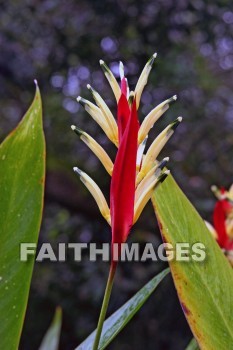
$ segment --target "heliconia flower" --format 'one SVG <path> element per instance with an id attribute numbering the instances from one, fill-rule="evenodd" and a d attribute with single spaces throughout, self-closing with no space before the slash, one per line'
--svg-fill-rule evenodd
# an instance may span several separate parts
<path id="1" fill-rule="evenodd" d="M 221 248 L 222 248 L 227 256 L 232 255 L 233 249 L 233 184 L 228 191 L 223 188 L 217 188 L 216 186 L 212 186 L 212 190 L 218 200 L 215 205 L 213 215 L 213 226 L 209 223 L 206 224 L 212 234 L 216 239 Z"/>
<path id="2" fill-rule="evenodd" d="M 88 84 L 87 87 L 90 91 L 95 101 L 95 104 L 79 96 L 77 100 L 100 126 L 105 133 L 109 140 L 113 142 L 118 149 L 114 163 L 110 158 L 107 153 L 100 144 L 84 131 L 73 125 L 71 128 L 79 135 L 81 140 L 88 146 L 99 159 L 111 177 L 110 200 L 110 208 L 100 188 L 86 173 L 75 167 L 74 171 L 79 174 L 81 180 L 89 190 L 93 196 L 99 208 L 102 215 L 111 226 L 112 234 L 112 243 L 124 243 L 128 237 L 131 227 L 138 219 L 147 202 L 149 201 L 156 186 L 164 180 L 169 173 L 169 170 L 162 171 L 168 161 L 168 157 L 159 162 L 157 159 L 161 151 L 182 120 L 181 116 L 166 127 L 157 137 L 152 143 L 147 152 L 144 153 L 149 132 L 156 122 L 176 99 L 176 95 L 166 100 L 153 109 L 145 118 L 140 127 L 138 117 L 138 110 L 142 93 L 148 79 L 149 74 L 153 65 L 156 55 L 155 53 L 149 60 L 145 66 L 139 78 L 134 91 L 130 91 L 127 79 L 125 78 L 124 66 L 121 61 L 119 65 L 120 85 L 104 61 L 100 60 L 100 64 L 116 98 L 117 104 L 117 121 L 114 117 L 108 106 L 98 92 Z"/>
<path id="3" fill-rule="evenodd" d="M 166 166 L 169 158 L 158 161 L 159 154 L 182 120 L 180 116 L 166 127 L 152 143 L 147 152 L 144 153 L 148 137 L 148 133 L 155 123 L 164 113 L 172 102 L 176 100 L 176 95 L 161 103 L 148 114 L 140 126 L 138 118 L 138 110 L 142 93 L 157 54 L 154 54 L 146 64 L 139 78 L 134 91 L 129 90 L 128 80 L 125 76 L 124 66 L 121 61 L 119 65 L 120 85 L 104 61 L 100 60 L 100 64 L 116 98 L 117 104 L 117 122 L 109 108 L 98 92 L 88 84 L 87 86 L 97 104 L 95 104 L 78 96 L 77 100 L 100 126 L 106 135 L 115 145 L 118 149 L 114 163 L 100 144 L 95 139 L 74 125 L 70 127 L 93 152 L 99 159 L 111 177 L 110 196 L 110 208 L 98 185 L 85 172 L 74 166 L 74 171 L 79 175 L 81 180 L 92 194 L 98 206 L 101 213 L 111 227 L 113 252 L 117 243 L 118 254 L 122 245 L 126 241 L 132 226 L 138 219 L 143 209 L 151 197 L 156 186 L 163 182 L 169 174 L 169 170 L 163 170 Z M 111 293 L 117 262 L 113 256 L 111 261 L 110 270 L 93 346 L 93 350 L 98 349 L 104 321 Z"/>

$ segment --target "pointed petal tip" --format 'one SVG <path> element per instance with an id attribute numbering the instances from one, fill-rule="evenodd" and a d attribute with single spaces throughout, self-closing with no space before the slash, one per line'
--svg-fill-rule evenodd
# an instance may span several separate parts
<path id="1" fill-rule="evenodd" d="M 34 83 L 36 86 L 37 87 L 38 87 L 38 83 L 37 79 L 34 79 Z"/>
<path id="2" fill-rule="evenodd" d="M 135 94 L 136 93 L 132 90 L 133 91 L 130 91 L 129 97 L 130 97 L 134 98 Z"/>
<path id="3" fill-rule="evenodd" d="M 142 145 L 145 145 L 148 139 L 148 134 L 144 139 L 142 143 L 144 144 Z"/>
<path id="4" fill-rule="evenodd" d="M 149 62 L 148 62 L 150 66 L 152 66 L 157 56 L 157 53 L 154 53 L 149 60 Z"/>
<path id="5" fill-rule="evenodd" d="M 130 91 L 130 93 L 128 99 L 129 104 L 132 105 L 135 97 L 135 92 L 134 91 Z"/>
<path id="6" fill-rule="evenodd" d="M 73 167 L 73 171 L 79 175 L 81 176 L 82 171 L 77 167 Z"/>
<path id="7" fill-rule="evenodd" d="M 99 63 L 100 65 L 104 65 L 106 63 L 101 59 L 100 58 Z"/>
<path id="8" fill-rule="evenodd" d="M 179 126 L 183 119 L 181 116 L 176 119 L 170 124 L 170 128 L 173 130 L 174 130 Z"/>
<path id="9" fill-rule="evenodd" d="M 219 189 L 217 187 L 216 185 L 212 185 L 211 187 L 211 191 L 214 192 Z"/>
<path id="10" fill-rule="evenodd" d="M 169 157 L 165 157 L 160 163 L 159 165 L 159 169 L 162 170 L 167 164 L 169 160 Z"/>
<path id="11" fill-rule="evenodd" d="M 220 189 L 215 185 L 212 185 L 211 188 L 212 193 L 213 193 L 219 200 L 222 196 Z"/>
<path id="12" fill-rule="evenodd" d="M 79 136 L 81 136 L 83 133 L 83 131 L 79 128 L 74 125 L 71 125 L 71 129 Z"/>
<path id="13" fill-rule="evenodd" d="M 119 69 L 120 79 L 122 80 L 124 77 L 125 76 L 124 71 L 124 66 L 121 60 L 119 63 Z"/>
<path id="14" fill-rule="evenodd" d="M 161 183 L 165 180 L 170 173 L 170 170 L 167 170 L 165 171 L 159 176 L 158 181 Z"/>
<path id="15" fill-rule="evenodd" d="M 156 57 L 157 57 L 157 53 L 154 53 L 150 58 L 147 64 L 149 64 L 150 67 L 151 65 L 151 68 L 154 62 Z"/>
<path id="16" fill-rule="evenodd" d="M 78 104 L 79 102 L 85 109 L 85 100 L 80 96 L 78 96 L 76 100 L 77 100 Z"/>
<path id="17" fill-rule="evenodd" d="M 169 105 L 170 104 L 176 101 L 177 99 L 177 95 L 174 95 L 166 101 Z"/>
<path id="18" fill-rule="evenodd" d="M 87 84 L 87 89 L 90 90 L 94 98 L 94 93 L 96 92 L 94 88 L 89 84 Z"/>

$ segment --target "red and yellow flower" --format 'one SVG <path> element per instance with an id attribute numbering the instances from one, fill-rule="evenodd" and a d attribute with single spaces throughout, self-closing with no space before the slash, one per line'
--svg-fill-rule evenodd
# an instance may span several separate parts
<path id="1" fill-rule="evenodd" d="M 89 135 L 75 126 L 71 127 L 94 153 L 99 159 L 111 177 L 110 200 L 110 208 L 99 186 L 85 173 L 75 166 L 74 171 L 79 174 L 82 181 L 92 194 L 103 216 L 111 226 L 112 234 L 112 245 L 118 244 L 118 248 L 126 241 L 132 226 L 138 219 L 144 207 L 151 197 L 155 187 L 167 177 L 169 170 L 162 171 L 169 159 L 165 157 L 160 163 L 157 159 L 164 146 L 182 120 L 181 116 L 166 127 L 153 142 L 145 154 L 144 152 L 149 131 L 169 107 L 170 103 L 176 100 L 176 95 L 162 102 L 146 116 L 141 125 L 139 125 L 138 112 L 141 96 L 156 57 L 155 53 L 146 64 L 139 78 L 134 91 L 129 92 L 128 82 L 125 76 L 122 61 L 119 66 L 120 80 L 120 86 L 113 74 L 106 64 L 101 59 L 100 64 L 116 98 L 117 104 L 117 121 L 114 117 L 109 108 L 98 92 L 88 84 L 87 87 L 91 92 L 96 104 L 79 97 L 77 100 L 100 126 L 108 138 L 118 148 L 114 164 L 104 149 Z M 93 350 L 97 350 L 111 293 L 117 262 L 112 258 L 109 274 L 93 347 Z"/>
<path id="2" fill-rule="evenodd" d="M 85 173 L 76 167 L 74 169 L 80 176 L 81 181 L 85 184 L 93 196 L 97 203 L 101 213 L 111 226 L 112 230 L 112 243 L 125 243 L 132 226 L 138 219 L 144 207 L 151 197 L 154 189 L 159 183 L 165 179 L 169 172 L 163 169 L 169 158 L 165 158 L 160 163 L 157 159 L 163 147 L 172 135 L 182 119 L 181 117 L 177 118 L 174 122 L 168 125 L 157 137 L 153 142 L 146 153 L 144 154 L 148 133 L 155 123 L 164 113 L 169 107 L 170 103 L 176 100 L 176 95 L 162 102 L 156 107 L 146 116 L 141 125 L 139 125 L 138 114 L 138 110 L 142 93 L 148 79 L 149 74 L 153 65 L 156 55 L 155 53 L 149 60 L 145 66 L 139 78 L 134 91 L 129 92 L 128 82 L 125 76 L 123 63 L 121 61 L 119 67 L 121 81 L 119 85 L 112 72 L 104 62 L 100 59 L 100 64 L 116 98 L 117 104 L 117 122 L 109 108 L 98 92 L 88 84 L 87 87 L 90 91 L 94 99 L 96 104 L 78 96 L 77 100 L 100 126 L 108 138 L 118 148 L 114 164 L 104 149 L 90 135 L 73 125 L 72 128 L 95 154 L 99 159 L 111 177 L 110 202 L 110 209 L 102 192 L 97 184 Z"/>

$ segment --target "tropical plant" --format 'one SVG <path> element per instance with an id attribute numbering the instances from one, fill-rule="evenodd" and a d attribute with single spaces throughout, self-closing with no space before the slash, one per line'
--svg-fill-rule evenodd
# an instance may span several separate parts
<path id="1" fill-rule="evenodd" d="M 111 227 L 112 237 L 112 252 L 109 275 L 97 328 L 76 350 L 90 350 L 105 349 L 110 343 L 140 309 L 170 270 L 166 269 L 153 278 L 119 309 L 105 320 L 122 243 L 126 242 L 132 226 L 138 219 L 147 202 L 151 199 L 158 220 L 163 241 L 168 245 L 200 243 L 204 245 L 207 258 L 201 263 L 192 259 L 189 263 L 175 259 L 169 260 L 170 269 L 182 308 L 194 336 L 187 349 L 225 350 L 233 348 L 233 313 L 231 308 L 233 297 L 233 274 L 232 269 L 221 248 L 228 251 L 232 251 L 232 191 L 214 189 L 218 199 L 214 212 L 214 221 L 216 241 L 210 233 L 205 223 L 169 173 L 166 167 L 169 158 L 158 161 L 159 154 L 182 120 L 181 116 L 166 127 L 153 142 L 144 155 L 149 131 L 176 98 L 176 95 L 166 100 L 153 109 L 145 118 L 139 128 L 138 111 L 141 96 L 156 56 L 154 54 L 144 67 L 134 91 L 129 92 L 128 82 L 125 76 L 123 64 L 119 65 L 121 81 L 119 86 L 114 76 L 105 63 L 101 59 L 100 64 L 111 86 L 117 102 L 117 122 L 106 104 L 97 91 L 88 85 L 96 104 L 78 96 L 78 101 L 101 127 L 107 136 L 117 148 L 116 158 L 114 163 L 100 144 L 91 136 L 74 125 L 72 128 L 99 159 L 111 177 L 110 200 L 110 209 L 100 188 L 86 173 L 75 166 L 74 170 L 93 196 L 103 216 Z M 0 244 L 1 252 L 0 301 L 0 348 L 14 350 L 18 348 L 25 315 L 34 261 L 34 256 L 27 262 L 19 261 L 19 248 L 22 243 L 29 242 L 37 244 L 42 214 L 45 177 L 45 146 L 42 122 L 42 109 L 39 89 L 36 85 L 36 93 L 32 104 L 17 128 L 4 140 L 0 147 L 0 184 L 1 200 L 0 221 L 1 225 Z M 53 320 L 41 343 L 40 350 L 58 350 L 61 327 L 61 310 L 58 306 Z M 113 255 L 117 244 L 117 256 Z"/>

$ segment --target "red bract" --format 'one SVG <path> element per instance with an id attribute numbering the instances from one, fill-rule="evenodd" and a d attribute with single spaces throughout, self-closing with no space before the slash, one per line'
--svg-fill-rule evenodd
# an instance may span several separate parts
<path id="1" fill-rule="evenodd" d="M 124 94 L 122 93 L 118 103 L 117 114 L 118 130 L 119 144 L 120 144 L 125 130 L 130 117 L 130 108 L 127 100 Z"/>
<path id="2" fill-rule="evenodd" d="M 127 95 L 127 81 L 125 77 L 124 76 L 121 80 L 121 89 L 122 95 L 123 93 L 126 97 Z"/>
<path id="3" fill-rule="evenodd" d="M 221 248 L 225 249 L 226 250 L 233 250 L 233 241 L 232 237 L 229 236 L 229 232 L 227 230 L 228 218 L 230 214 L 231 214 L 233 210 L 233 206 L 232 205 L 228 200 L 224 199 L 222 199 L 217 202 L 214 209 L 213 217 L 213 221 L 215 229 L 217 233 L 217 240 Z"/>
<path id="4" fill-rule="evenodd" d="M 130 110 L 125 96 L 122 94 L 118 104 L 118 110 L 120 111 L 118 114 L 118 124 L 121 128 L 118 133 L 122 132 L 119 147 L 114 165 L 111 183 L 110 200 L 110 206 L 112 229 L 112 243 L 122 243 L 126 241 L 128 234 L 133 223 L 135 190 L 136 172 L 136 163 L 138 143 L 137 144 L 138 136 L 138 120 L 135 100 Z M 121 126 L 125 124 L 125 128 Z M 126 124 L 126 119 L 128 120 Z"/>

